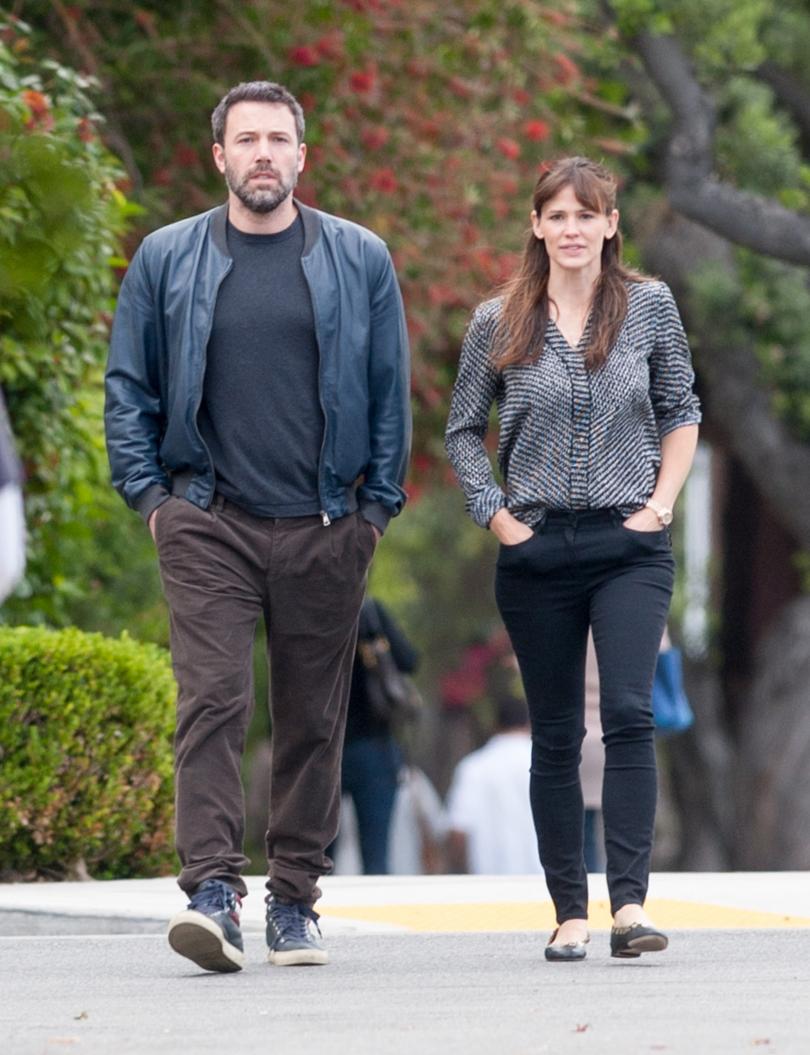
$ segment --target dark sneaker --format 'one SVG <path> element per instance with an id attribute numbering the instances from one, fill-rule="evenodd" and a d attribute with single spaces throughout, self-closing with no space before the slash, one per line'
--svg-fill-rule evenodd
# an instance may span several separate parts
<path id="1" fill-rule="evenodd" d="M 181 955 L 188 958 L 206 971 L 231 972 L 241 970 L 244 965 L 243 943 L 239 922 L 241 899 L 233 889 L 222 881 L 211 879 L 202 883 L 193 894 L 186 910 L 175 915 L 169 923 L 168 939 L 172 948 Z"/>
<path id="2" fill-rule="evenodd" d="M 304 904 L 280 902 L 272 893 L 266 899 L 267 908 L 266 919 L 267 923 L 266 934 L 268 949 L 268 962 L 278 966 L 295 965 L 320 965 L 328 963 L 328 954 L 319 940 L 322 936 L 317 924 L 319 917 L 311 908 Z"/>

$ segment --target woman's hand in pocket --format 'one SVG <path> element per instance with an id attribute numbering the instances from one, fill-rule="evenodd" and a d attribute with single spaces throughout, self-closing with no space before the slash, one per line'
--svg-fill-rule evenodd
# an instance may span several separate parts
<path id="1" fill-rule="evenodd" d="M 490 521 L 489 527 L 504 546 L 513 546 L 525 541 L 532 537 L 534 533 L 532 528 L 518 520 L 503 507 L 494 515 Z"/>
<path id="2" fill-rule="evenodd" d="M 654 532 L 662 530 L 662 526 L 656 513 L 648 507 L 645 507 L 633 513 L 623 521 L 622 525 L 625 529 L 640 532 Z"/>

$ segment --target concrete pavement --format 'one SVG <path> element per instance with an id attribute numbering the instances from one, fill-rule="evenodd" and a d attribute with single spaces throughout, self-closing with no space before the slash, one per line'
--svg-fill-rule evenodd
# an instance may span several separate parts
<path id="1" fill-rule="evenodd" d="M 170 951 L 163 934 L 166 919 L 184 903 L 172 879 L 64 884 L 0 885 L 0 1052 L 4 1055 L 44 1055 L 66 1051 L 96 1055 L 254 1055 L 492 1055 L 663 1053 L 667 1055 L 806 1055 L 810 1050 L 810 876 L 803 873 L 762 873 L 750 875 L 654 875 L 648 905 L 656 920 L 670 931 L 670 949 L 630 962 L 609 958 L 606 918 L 597 904 L 588 959 L 580 964 L 547 964 L 541 952 L 551 925 L 550 908 L 537 877 L 336 877 L 323 880 L 322 922 L 332 961 L 328 967 L 275 969 L 264 962 L 261 877 L 250 878 L 244 914 L 248 967 L 235 975 L 207 975 Z M 603 900 L 603 878 L 593 877 L 592 898 Z M 112 926 L 132 933 L 103 934 Z"/>

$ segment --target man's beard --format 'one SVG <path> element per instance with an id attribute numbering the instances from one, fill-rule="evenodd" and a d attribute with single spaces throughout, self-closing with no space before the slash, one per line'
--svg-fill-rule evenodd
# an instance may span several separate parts
<path id="1" fill-rule="evenodd" d="M 245 178 L 239 181 L 234 171 L 226 161 L 224 174 L 227 186 L 251 212 L 259 214 L 266 214 L 275 210 L 289 195 L 296 187 L 298 179 L 298 174 L 295 170 L 288 181 L 284 180 L 280 172 L 274 170 L 255 168 L 246 174 Z M 264 171 L 271 173 L 277 179 L 274 187 L 263 189 L 251 188 L 251 176 Z"/>

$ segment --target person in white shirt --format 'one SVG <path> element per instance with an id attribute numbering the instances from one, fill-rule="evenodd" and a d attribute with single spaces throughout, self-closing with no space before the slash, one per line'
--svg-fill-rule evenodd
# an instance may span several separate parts
<path id="1" fill-rule="evenodd" d="M 20 485 L 21 472 L 16 456 L 3 400 L 0 393 L 0 604 L 8 596 L 22 576 L 25 562 L 25 536 L 22 495 Z"/>
<path id="2" fill-rule="evenodd" d="M 531 757 L 531 741 L 527 705 L 522 699 L 504 697 L 497 702 L 496 731 L 486 745 L 462 759 L 456 768 L 447 799 L 448 825 L 448 854 L 451 871 L 479 874 L 538 874 L 541 870 L 528 794 Z"/>

